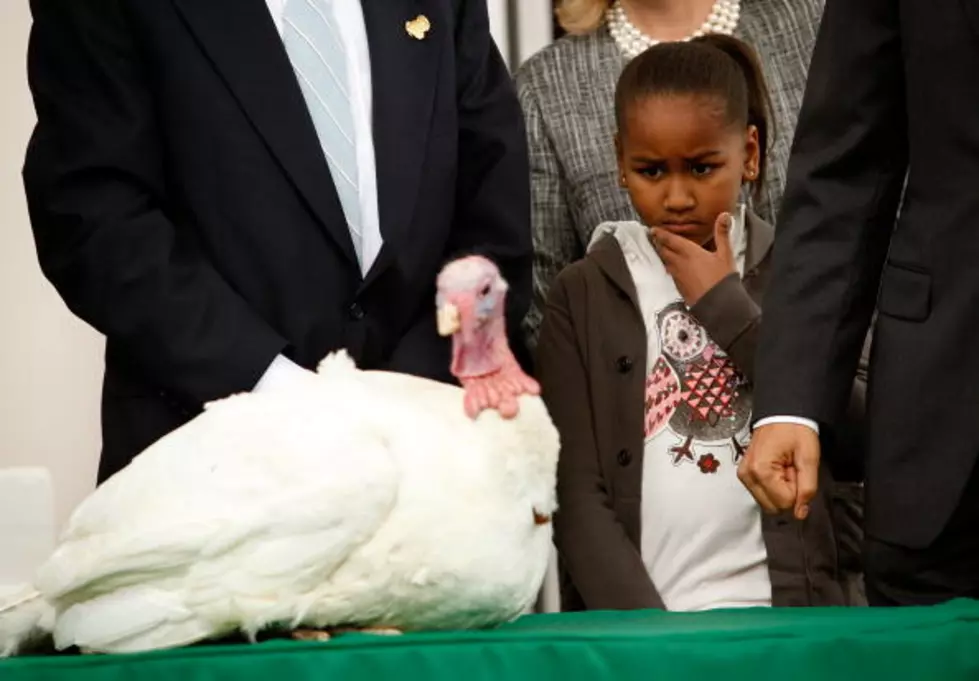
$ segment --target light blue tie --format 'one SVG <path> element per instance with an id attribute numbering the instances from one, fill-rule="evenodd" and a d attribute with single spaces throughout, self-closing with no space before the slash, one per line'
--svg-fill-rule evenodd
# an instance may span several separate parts
<path id="1" fill-rule="evenodd" d="M 354 142 L 354 129 L 351 94 L 348 80 L 347 61 L 343 46 L 332 11 L 331 0 L 288 0 L 283 17 L 283 41 L 302 91 L 337 190 L 358 259 L 362 258 L 362 233 L 356 148 Z"/>

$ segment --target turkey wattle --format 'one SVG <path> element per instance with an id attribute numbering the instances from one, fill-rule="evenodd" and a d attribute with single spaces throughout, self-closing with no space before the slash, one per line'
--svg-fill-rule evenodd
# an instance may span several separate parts
<path id="1" fill-rule="evenodd" d="M 125 652 L 180 646 L 241 631 L 251 637 L 266 629 L 335 631 L 340 628 L 413 630 L 486 627 L 512 619 L 534 602 L 546 570 L 551 542 L 550 516 L 554 512 L 558 435 L 539 397 L 537 384 L 521 372 L 507 346 L 503 313 L 506 285 L 495 265 L 482 257 L 468 257 L 449 264 L 437 279 L 439 332 L 452 336 L 452 369 L 465 389 L 407 375 L 358 370 L 344 352 L 328 356 L 310 380 L 276 392 L 237 395 L 211 404 L 199 417 L 151 446 L 79 505 L 60 544 L 34 580 L 38 594 L 55 608 L 54 640 L 59 649 L 75 646 L 94 652 Z"/>

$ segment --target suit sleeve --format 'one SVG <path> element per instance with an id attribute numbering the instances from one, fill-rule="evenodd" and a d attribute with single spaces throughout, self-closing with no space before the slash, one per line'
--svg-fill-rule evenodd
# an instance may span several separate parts
<path id="1" fill-rule="evenodd" d="M 25 157 L 24 182 L 40 266 L 71 310 L 109 339 L 145 376 L 187 403 L 196 404 L 252 388 L 286 342 L 258 317 L 212 268 L 195 241 L 192 218 L 181 213 L 167 196 L 163 140 L 156 118 L 152 80 L 139 50 L 137 33 L 128 21 L 122 3 L 108 0 L 32 0 L 33 25 L 28 56 L 28 72 L 38 120 Z"/>
<path id="2" fill-rule="evenodd" d="M 520 108 L 509 72 L 490 35 L 486 0 L 468 0 L 458 3 L 455 41 L 459 130 L 458 173 L 453 231 L 449 241 L 449 256 L 463 252 L 478 252 L 494 260 L 509 283 L 507 298 L 508 327 L 515 353 L 521 355 L 520 328 L 528 308 L 531 295 L 532 259 L 528 156 L 525 129 Z"/>
<path id="3" fill-rule="evenodd" d="M 551 289 L 537 348 L 537 359 L 543 397 L 559 433 L 562 445 L 558 465 L 558 490 L 559 510 L 555 517 L 555 542 L 565 568 L 588 609 L 622 609 L 663 608 L 662 602 L 653 585 L 638 551 L 615 516 L 605 479 L 600 468 L 598 450 L 592 423 L 592 407 L 584 360 L 575 339 L 573 324 L 569 311 L 567 293 L 560 277 Z"/>
<path id="4" fill-rule="evenodd" d="M 834 428 L 846 409 L 861 348 L 870 321 L 901 194 L 908 158 L 903 68 L 898 3 L 891 0 L 828 0 L 816 45 L 788 172 L 788 182 L 776 232 L 773 280 L 767 294 L 756 365 L 755 419 L 779 415 L 807 417 Z"/>

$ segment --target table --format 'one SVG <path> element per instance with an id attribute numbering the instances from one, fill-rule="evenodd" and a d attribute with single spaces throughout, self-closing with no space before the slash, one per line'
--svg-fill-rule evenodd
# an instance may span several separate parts
<path id="1" fill-rule="evenodd" d="M 135 655 L 29 657 L 0 661 L 0 681 L 303 681 L 396 679 L 400 681 L 496 681 L 504 679 L 547 681 L 623 679 L 750 681 L 940 680 L 979 679 L 979 602 L 963 600 L 929 608 L 885 609 L 806 609 L 717 611 L 705 613 L 601 612 L 528 616 L 492 631 L 412 634 L 398 637 L 347 635 L 322 644 L 277 640 L 251 645 L 213 645 Z"/>

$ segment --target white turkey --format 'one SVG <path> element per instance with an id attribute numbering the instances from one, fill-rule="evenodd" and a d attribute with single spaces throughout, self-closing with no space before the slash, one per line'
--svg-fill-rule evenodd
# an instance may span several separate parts
<path id="1" fill-rule="evenodd" d="M 438 277 L 436 319 L 441 335 L 452 335 L 452 370 L 464 388 L 401 374 L 358 370 L 344 352 L 329 355 L 309 379 L 277 392 L 242 394 L 212 403 L 199 417 L 152 445 L 79 505 L 52 557 L 37 571 L 35 600 L 0 613 L 0 649 L 13 650 L 21 635 L 13 616 L 43 602 L 55 608 L 54 641 L 58 650 L 74 646 L 88 652 L 129 652 L 180 646 L 241 632 L 250 638 L 272 628 L 325 639 L 338 630 L 401 631 L 492 626 L 516 617 L 534 602 L 548 564 L 559 439 L 533 381 L 521 371 L 507 345 L 503 310 L 507 286 L 493 262 L 472 255 L 448 264 Z"/>

